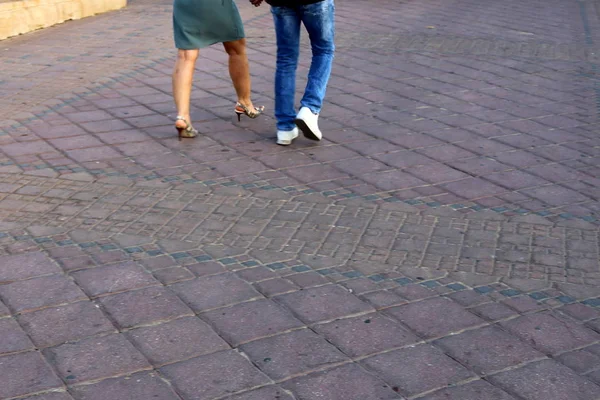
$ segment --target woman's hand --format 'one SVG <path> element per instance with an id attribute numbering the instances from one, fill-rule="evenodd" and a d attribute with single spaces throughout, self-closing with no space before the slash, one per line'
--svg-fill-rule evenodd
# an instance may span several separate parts
<path id="1" fill-rule="evenodd" d="M 252 4 L 256 7 L 258 7 L 262 4 L 263 0 L 250 0 L 251 4 Z"/>

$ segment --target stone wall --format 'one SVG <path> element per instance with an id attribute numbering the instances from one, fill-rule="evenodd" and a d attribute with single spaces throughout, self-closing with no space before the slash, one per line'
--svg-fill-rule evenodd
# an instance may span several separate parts
<path id="1" fill-rule="evenodd" d="M 126 6 L 128 0 L 0 0 L 0 40 L 13 36 L 44 28 L 69 20 L 78 19 L 108 11 L 120 9 Z"/>

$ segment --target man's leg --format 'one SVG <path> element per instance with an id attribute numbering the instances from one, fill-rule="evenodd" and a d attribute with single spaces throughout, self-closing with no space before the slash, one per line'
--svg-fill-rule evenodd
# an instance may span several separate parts
<path id="1" fill-rule="evenodd" d="M 295 128 L 294 119 L 296 115 L 295 106 L 295 86 L 296 72 L 299 54 L 300 30 L 301 19 L 296 9 L 288 7 L 272 7 L 272 11 L 275 26 L 277 46 L 277 55 L 275 85 L 275 115 L 277 122 L 277 130 L 284 132 L 292 132 Z M 282 144 L 290 144 L 293 138 L 290 138 L 289 143 L 279 143 Z"/>
<path id="2" fill-rule="evenodd" d="M 296 121 L 299 126 L 308 138 L 319 140 L 322 136 L 317 124 L 317 116 L 321 110 L 331 72 L 335 49 L 334 42 L 335 30 L 334 15 L 335 9 L 334 0 L 323 0 L 323 1 L 302 7 L 302 21 L 306 28 L 310 38 L 313 55 L 306 88 L 301 103 L 302 108 Z"/>

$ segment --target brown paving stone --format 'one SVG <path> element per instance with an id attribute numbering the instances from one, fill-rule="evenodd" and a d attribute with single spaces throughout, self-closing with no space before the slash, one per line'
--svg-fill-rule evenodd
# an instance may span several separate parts
<path id="1" fill-rule="evenodd" d="M 502 388 L 510 393 L 514 393 L 525 400 L 544 400 L 548 399 L 559 400 L 588 400 L 597 399 L 600 395 L 600 387 L 588 380 L 579 376 L 571 370 L 551 360 L 546 360 L 533 363 L 518 369 L 511 370 L 488 378 L 494 384 Z"/>
<path id="2" fill-rule="evenodd" d="M 52 275 L 52 276 L 36 278 L 29 280 L 16 282 L 6 285 L 0 285 L 0 296 L 3 300 L 13 312 L 21 312 L 33 310 L 45 307 L 87 299 L 87 297 L 75 283 L 70 279 L 62 275 Z"/>
<path id="3" fill-rule="evenodd" d="M 202 314 L 202 318 L 206 319 L 217 331 L 222 337 L 234 346 L 237 346 L 242 343 L 278 333 L 294 328 L 301 327 L 303 324 L 290 313 L 272 301 L 267 299 L 263 299 L 255 301 L 239 304 L 232 307 L 216 310 Z"/>
<path id="4" fill-rule="evenodd" d="M 501 323 L 503 327 L 518 336 L 542 352 L 549 354 L 571 350 L 590 344 L 600 339 L 599 334 L 571 320 L 565 319 L 548 312 L 533 314 L 522 316 L 516 319 Z"/>
<path id="5" fill-rule="evenodd" d="M 69 343 L 45 350 L 44 353 L 57 370 L 63 380 L 70 384 L 128 374 L 139 371 L 151 369 L 150 365 L 140 352 L 120 334 L 114 334 L 109 336 L 88 338 L 76 343 Z"/>
<path id="6" fill-rule="evenodd" d="M 42 253 L 36 252 L 32 253 L 28 253 L 16 255 L 6 255 L 0 257 L 0 284 L 33 277 L 58 273 L 63 272 L 52 260 Z"/>
<path id="7" fill-rule="evenodd" d="M 283 387 L 293 392 L 297 398 L 304 400 L 317 400 L 326 398 L 332 400 L 394 400 L 402 398 L 383 382 L 355 364 L 351 364 L 332 369 L 327 371 L 315 373 L 286 382 L 282 384 Z"/>
<path id="8" fill-rule="evenodd" d="M 177 296 L 167 289 L 160 287 L 152 287 L 144 289 L 136 290 L 100 298 L 99 302 L 113 320 L 117 323 L 120 328 L 130 328 L 138 325 L 151 323 L 162 320 L 172 319 L 177 317 L 194 315 L 193 311 L 184 304 Z"/>
<path id="9" fill-rule="evenodd" d="M 392 387 L 397 387 L 400 393 L 408 396 L 412 396 L 460 382 L 473 376 L 473 374 L 439 350 L 429 345 L 425 344 L 414 347 L 383 354 L 364 360 L 364 364 Z"/>
<path id="10" fill-rule="evenodd" d="M 427 338 L 434 338 L 461 331 L 467 328 L 485 323 L 482 319 L 467 311 L 457 304 L 447 299 L 441 298 L 435 298 L 388 309 L 386 312 L 406 325 L 422 337 Z"/>
<path id="11" fill-rule="evenodd" d="M 278 386 L 270 386 L 255 390 L 238 395 L 230 397 L 230 400 L 294 400 L 291 396 Z"/>
<path id="12" fill-rule="evenodd" d="M 308 372 L 312 370 L 325 368 L 329 365 L 349 361 L 347 357 L 325 340 L 310 330 L 304 329 L 252 342 L 241 346 L 241 350 L 249 356 L 252 362 L 273 379 L 278 380 Z"/>
<path id="13" fill-rule="evenodd" d="M 517 399 L 504 391 L 492 385 L 485 381 L 479 380 L 478 381 L 455 387 L 441 390 L 429 395 L 423 397 L 419 397 L 418 400 L 501 400 L 515 400 Z"/>
<path id="14" fill-rule="evenodd" d="M 180 398 L 165 381 L 160 378 L 155 374 L 143 372 L 123 378 L 109 379 L 94 384 L 71 387 L 70 391 L 76 400 L 81 400 L 132 399 L 180 400 Z"/>
<path id="15" fill-rule="evenodd" d="M 2 339 L 0 342 L 0 355 L 3 354 L 33 349 L 33 344 L 27 335 L 15 320 L 11 318 L 0 319 L 0 336 Z"/>
<path id="16" fill-rule="evenodd" d="M 232 350 L 203 356 L 161 368 L 161 372 L 169 379 L 177 390 L 185 399 L 194 400 L 211 399 L 235 392 L 255 387 L 269 383 L 269 379 L 258 370 L 246 359 L 238 353 Z"/>
<path id="17" fill-rule="evenodd" d="M 38 392 L 51 389 L 57 389 L 63 387 L 62 383 L 38 352 L 28 352 L 0 357 L 0 377 L 2 377 L 2 385 L 0 385 L 0 398 L 6 399 Z"/>
<path id="18" fill-rule="evenodd" d="M 379 314 L 371 314 L 363 316 L 347 319 L 342 319 L 326 324 L 314 326 L 314 329 L 347 354 L 352 357 L 357 357 L 380 352 L 398 347 L 406 346 L 420 341 L 416 336 L 406 330 L 398 323 Z"/>
<path id="19" fill-rule="evenodd" d="M 350 293 L 338 286 L 332 285 L 318 287 L 283 295 L 276 297 L 276 301 L 284 305 L 291 310 L 300 319 L 306 323 L 312 323 L 320 321 L 325 321 L 344 316 L 373 310 L 372 308 Z"/>
<path id="20" fill-rule="evenodd" d="M 68 305 L 54 308 L 50 308 L 30 313 L 19 315 L 19 322 L 32 339 L 38 348 L 43 348 L 57 345 L 68 341 L 72 341 L 105 332 L 115 331 L 115 327 L 111 323 L 97 307 L 95 304 L 88 301 L 83 301 Z"/>
<path id="21" fill-rule="evenodd" d="M 206 323 L 195 317 L 186 317 L 158 325 L 131 330 L 127 335 L 141 351 L 154 365 L 158 366 L 223 350 L 229 349 L 227 343 L 218 336 Z"/>
<path id="22" fill-rule="evenodd" d="M 74 272 L 72 275 L 80 286 L 91 296 L 96 296 L 128 290 L 159 285 L 160 283 L 154 279 L 152 275 L 147 272 L 140 266 L 132 262 L 125 263 Z"/>
<path id="23" fill-rule="evenodd" d="M 238 278 L 233 274 L 228 274 L 230 273 L 198 278 L 194 280 L 175 284 L 171 286 L 172 290 L 189 306 L 195 311 L 199 312 L 211 309 L 225 306 L 260 297 L 260 294 L 253 289 L 253 287 Z"/>
<path id="24" fill-rule="evenodd" d="M 483 375 L 544 357 L 545 356 L 520 340 L 496 327 L 485 327 L 480 329 L 468 331 L 458 335 L 446 337 L 435 342 L 436 346 L 440 347 L 449 355 L 477 373 Z"/>

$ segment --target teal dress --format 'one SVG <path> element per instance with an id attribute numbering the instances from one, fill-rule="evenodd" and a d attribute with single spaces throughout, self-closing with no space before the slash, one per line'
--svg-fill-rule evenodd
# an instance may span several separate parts
<path id="1" fill-rule="evenodd" d="M 176 47 L 183 50 L 197 49 L 207 47 L 214 44 L 238 40 L 245 37 L 243 25 L 239 12 L 234 0 L 174 0 L 173 13 L 174 36 Z"/>

